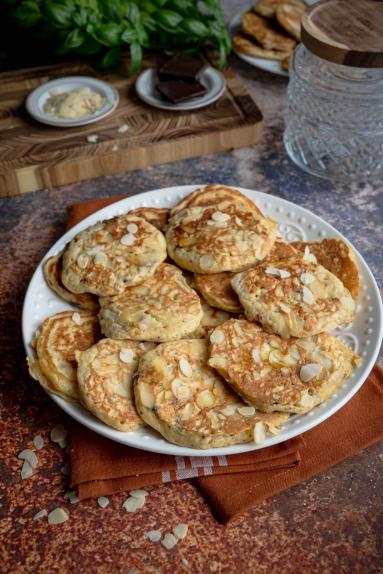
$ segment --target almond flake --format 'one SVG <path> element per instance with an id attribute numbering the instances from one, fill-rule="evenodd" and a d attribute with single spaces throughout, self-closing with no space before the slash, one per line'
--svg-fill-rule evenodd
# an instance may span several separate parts
<path id="1" fill-rule="evenodd" d="M 18 454 L 18 458 L 22 460 L 26 460 L 34 470 L 38 464 L 38 460 L 33 450 L 29 449 L 25 449 Z"/>
<path id="2" fill-rule="evenodd" d="M 207 389 L 203 391 L 202 391 L 197 395 L 196 400 L 197 405 L 201 408 L 208 408 L 213 405 L 215 401 L 214 396 L 211 392 L 211 391 Z"/>
<path id="3" fill-rule="evenodd" d="M 23 466 L 21 470 L 21 478 L 24 479 L 31 477 L 33 473 L 33 469 L 27 460 L 25 460 Z"/>
<path id="4" fill-rule="evenodd" d="M 218 222 L 225 222 L 229 220 L 230 220 L 230 215 L 226 213 L 224 213 L 220 211 L 217 211 L 212 214 L 211 219 Z"/>
<path id="5" fill-rule="evenodd" d="M 221 344 L 225 342 L 225 336 L 223 332 L 219 330 L 215 330 L 211 333 L 210 338 L 210 342 L 214 344 Z"/>
<path id="6" fill-rule="evenodd" d="M 60 524 L 68 520 L 69 516 L 65 510 L 59 507 L 49 513 L 48 518 L 48 523 L 52 525 Z"/>
<path id="7" fill-rule="evenodd" d="M 237 335 L 241 336 L 244 335 L 244 332 L 239 322 L 234 322 L 234 330 L 236 331 Z"/>
<path id="8" fill-rule="evenodd" d="M 161 541 L 161 543 L 165 548 L 169 550 L 171 549 L 177 544 L 178 540 L 173 534 L 169 533 L 167 533 Z"/>
<path id="9" fill-rule="evenodd" d="M 286 313 L 290 313 L 291 309 L 286 305 L 284 303 L 280 303 L 280 305 L 279 306 L 282 311 Z"/>
<path id="10" fill-rule="evenodd" d="M 182 374 L 186 377 L 191 377 L 193 373 L 192 372 L 192 368 L 190 364 L 186 358 L 182 357 L 181 358 L 179 362 L 179 367 L 181 371 Z"/>
<path id="11" fill-rule="evenodd" d="M 77 494 L 73 491 L 69 494 L 68 499 L 71 505 L 72 504 L 77 504 L 80 500 L 80 499 Z"/>
<path id="12" fill-rule="evenodd" d="M 321 374 L 322 369 L 322 365 L 314 363 L 310 363 L 302 366 L 300 370 L 300 377 L 302 381 L 303 382 L 307 382 Z"/>
<path id="13" fill-rule="evenodd" d="M 204 269 L 209 269 L 213 264 L 214 266 L 215 261 L 214 257 L 208 254 L 205 254 L 201 256 L 199 260 L 200 266 Z"/>
<path id="14" fill-rule="evenodd" d="M 119 357 L 121 361 L 125 363 L 129 363 L 133 360 L 134 356 L 134 354 L 132 350 L 130 349 L 122 349 L 119 354 Z"/>
<path id="15" fill-rule="evenodd" d="M 309 288 L 305 286 L 303 286 L 302 292 L 302 296 L 303 302 L 309 305 L 313 304 L 315 300 L 313 294 Z"/>
<path id="16" fill-rule="evenodd" d="M 288 278 L 292 275 L 291 274 L 289 271 L 282 269 L 280 269 L 279 272 L 280 276 L 282 279 L 287 278 Z"/>
<path id="17" fill-rule="evenodd" d="M 50 434 L 51 441 L 57 443 L 59 443 L 65 440 L 67 436 L 68 432 L 66 428 L 61 424 L 57 424 L 52 430 Z"/>
<path id="18" fill-rule="evenodd" d="M 97 143 L 99 138 L 99 136 L 94 134 L 95 135 L 88 135 L 86 139 L 89 143 Z"/>
<path id="19" fill-rule="evenodd" d="M 121 125 L 117 130 L 118 133 L 124 133 L 129 130 L 129 128 L 128 124 L 125 123 Z"/>
<path id="20" fill-rule="evenodd" d="M 145 538 L 146 538 L 152 542 L 159 542 L 161 538 L 162 535 L 160 530 L 151 530 L 144 534 Z"/>
<path id="21" fill-rule="evenodd" d="M 95 264 L 97 265 L 106 266 L 106 265 L 108 262 L 108 258 L 106 254 L 102 251 L 101 251 L 95 255 L 94 260 Z"/>
<path id="22" fill-rule="evenodd" d="M 120 240 L 120 243 L 126 246 L 132 245 L 136 240 L 136 238 L 132 233 L 128 233 L 124 235 L 123 235 Z"/>
<path id="23" fill-rule="evenodd" d="M 96 245 L 87 251 L 88 255 L 93 256 L 99 253 L 103 250 L 103 245 Z"/>
<path id="24" fill-rule="evenodd" d="M 85 254 L 80 254 L 77 259 L 76 261 L 79 268 L 81 269 L 85 269 L 88 265 L 90 261 L 88 256 L 84 255 Z"/>
<path id="25" fill-rule="evenodd" d="M 254 427 L 254 442 L 257 444 L 262 444 L 265 440 L 266 436 L 266 432 L 265 425 L 262 421 L 257 421 Z"/>
<path id="26" fill-rule="evenodd" d="M 242 415 L 243 416 L 253 416 L 255 413 L 255 408 L 251 406 L 243 406 L 245 407 L 240 407 L 237 409 L 238 413 Z"/>
<path id="27" fill-rule="evenodd" d="M 44 445 L 44 441 L 42 437 L 40 435 L 36 435 L 33 440 L 33 444 L 36 449 L 38 450 L 42 449 Z"/>
<path id="28" fill-rule="evenodd" d="M 238 226 L 242 226 L 242 222 L 240 218 L 236 217 L 235 218 L 235 222 Z"/>
<path id="29" fill-rule="evenodd" d="M 307 285 L 308 285 L 314 281 L 315 281 L 315 277 L 312 274 L 308 273 L 302 273 L 300 276 L 300 280 L 302 284 Z"/>
<path id="30" fill-rule="evenodd" d="M 220 409 L 220 412 L 227 417 L 235 414 L 237 409 L 235 405 L 228 405 L 222 409 Z"/>
<path id="31" fill-rule="evenodd" d="M 253 361 L 256 363 L 258 363 L 262 361 L 260 350 L 259 348 L 253 348 L 251 352 Z"/>
<path id="32" fill-rule="evenodd" d="M 181 379 L 174 379 L 171 384 L 172 391 L 175 396 L 180 400 L 185 400 L 187 401 L 190 397 L 190 390 Z"/>
<path id="33" fill-rule="evenodd" d="M 57 441 L 57 443 L 60 447 L 62 449 L 66 448 L 68 444 L 66 439 L 59 441 Z"/>
<path id="34" fill-rule="evenodd" d="M 106 508 L 109 504 L 110 502 L 108 498 L 103 496 L 102 496 L 97 499 L 97 501 L 98 505 L 102 508 Z"/>
<path id="35" fill-rule="evenodd" d="M 38 520 L 46 516 L 47 516 L 47 511 L 44 509 L 39 511 L 33 516 L 33 521 Z"/>
<path id="36" fill-rule="evenodd" d="M 317 263 L 317 259 L 315 255 L 311 253 L 309 247 L 307 246 L 306 245 L 303 257 L 303 261 L 305 262 L 312 263 Z"/>
<path id="37" fill-rule="evenodd" d="M 185 538 L 187 534 L 188 530 L 188 525 L 184 523 L 178 523 L 172 530 L 172 532 L 176 538 L 180 540 Z"/>
<path id="38" fill-rule="evenodd" d="M 124 502 L 122 506 L 126 511 L 132 513 L 143 507 L 145 503 L 145 499 L 144 497 L 138 498 L 132 497 L 128 497 Z"/>
<path id="39" fill-rule="evenodd" d="M 134 498 L 144 498 L 149 494 L 146 490 L 140 489 L 136 489 L 129 491 L 130 496 Z"/>
<path id="40" fill-rule="evenodd" d="M 78 312 L 74 312 L 72 316 L 72 320 L 75 324 L 80 325 L 81 325 L 82 321 L 80 314 Z"/>
<path id="41" fill-rule="evenodd" d="M 280 275 L 280 270 L 277 268 L 272 267 L 268 267 L 265 269 L 265 273 L 271 275 L 279 277 Z"/>
<path id="42" fill-rule="evenodd" d="M 138 226 L 134 223 L 129 223 L 127 226 L 127 231 L 132 234 L 135 234 L 138 230 Z"/>
<path id="43" fill-rule="evenodd" d="M 151 387 L 146 383 L 140 383 L 139 388 L 139 396 L 143 406 L 149 409 L 153 409 L 155 402 L 155 398 L 152 391 Z"/>

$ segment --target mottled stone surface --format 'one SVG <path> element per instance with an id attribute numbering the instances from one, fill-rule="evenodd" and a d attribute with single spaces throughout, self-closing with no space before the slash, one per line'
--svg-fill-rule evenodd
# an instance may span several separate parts
<path id="1" fill-rule="evenodd" d="M 265 114 L 264 142 L 255 147 L 146 169 L 114 177 L 102 178 L 53 190 L 0 200 L 0 332 L 2 364 L 0 422 L 2 457 L 0 470 L 1 496 L 0 571 L 15 574 L 65 572 L 129 574 L 220 573 L 346 574 L 383 572 L 383 450 L 381 445 L 374 446 L 313 479 L 265 502 L 225 527 L 215 522 L 207 505 L 191 484 L 185 482 L 151 489 L 145 506 L 135 514 L 128 514 L 121 507 L 124 496 L 113 496 L 107 509 L 101 509 L 94 500 L 72 505 L 64 501 L 66 478 L 60 471 L 66 459 L 66 453 L 48 440 L 50 428 L 65 419 L 57 407 L 27 374 L 20 331 L 21 309 L 24 293 L 35 266 L 49 247 L 64 231 L 67 205 L 82 200 L 119 194 L 133 194 L 154 188 L 189 183 L 220 182 L 257 189 L 283 197 L 311 209 L 336 227 L 352 241 L 366 259 L 378 281 L 382 285 L 383 187 L 334 185 L 301 172 L 287 158 L 282 144 L 283 112 L 287 80 L 257 70 L 233 57 L 231 62 Z M 167 533 L 179 521 L 189 524 L 188 536 L 171 551 L 144 538 L 144 533 L 155 528 Z M 30 447 L 36 433 L 44 436 L 45 446 L 38 454 L 39 465 L 32 478 L 20 480 L 21 462 L 15 457 L 23 448 Z M 63 525 L 49 526 L 45 518 L 33 523 L 32 517 L 40 509 L 51 510 L 58 506 L 65 508 L 71 517 Z M 226 2 L 228 15 L 244 3 Z"/>

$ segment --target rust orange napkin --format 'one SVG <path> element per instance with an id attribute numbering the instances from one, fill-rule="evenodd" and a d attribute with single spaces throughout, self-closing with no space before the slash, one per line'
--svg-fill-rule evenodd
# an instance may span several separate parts
<path id="1" fill-rule="evenodd" d="M 226 522 L 252 507 L 260 501 L 307 479 L 383 438 L 383 370 L 376 366 L 358 393 L 337 413 L 318 426 L 303 435 L 274 446 L 244 454 L 221 457 L 177 457 L 152 453 L 128 447 L 108 440 L 79 425 L 73 425 L 70 439 L 71 485 L 78 488 L 81 498 L 93 497 L 126 491 L 130 489 L 190 478 L 209 503 L 215 516 L 221 521 Z M 68 228 L 91 213 L 121 198 L 117 197 L 86 202 L 69 207 Z"/>

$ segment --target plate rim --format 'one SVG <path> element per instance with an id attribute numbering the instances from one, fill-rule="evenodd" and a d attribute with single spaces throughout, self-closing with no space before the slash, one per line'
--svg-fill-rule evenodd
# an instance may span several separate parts
<path id="1" fill-rule="evenodd" d="M 177 104 L 167 103 L 160 99 L 154 99 L 149 96 L 147 96 L 140 86 L 146 76 L 151 76 L 155 73 L 156 68 L 152 66 L 147 68 L 140 73 L 135 82 L 135 90 L 138 97 L 147 104 L 158 109 L 177 112 L 186 111 L 191 111 L 205 107 L 215 102 L 222 96 L 226 89 L 227 83 L 223 74 L 212 66 L 208 65 L 202 73 L 207 70 L 215 75 L 220 80 L 220 86 L 216 94 L 204 101 L 197 102 L 207 95 L 200 96 L 195 98 L 195 103 L 193 104 L 185 102 Z"/>
<path id="2" fill-rule="evenodd" d="M 77 75 L 73 75 L 52 79 L 38 86 L 27 95 L 25 102 L 25 107 L 29 115 L 38 122 L 47 125 L 62 128 L 79 127 L 97 122 L 111 114 L 115 110 L 119 103 L 119 94 L 115 87 L 106 81 L 91 76 Z M 40 111 L 37 102 L 40 97 L 51 87 L 58 86 L 70 82 L 85 86 L 91 84 L 98 86 L 103 89 L 104 93 L 108 92 L 111 95 L 113 95 L 113 102 L 103 104 L 107 106 L 103 113 L 96 115 L 86 116 L 82 119 L 70 119 L 60 118 L 56 119 L 47 115 Z"/>
<path id="3" fill-rule="evenodd" d="M 356 393 L 364 383 L 377 359 L 382 342 L 383 334 L 383 308 L 379 289 L 374 276 L 369 266 L 363 257 L 347 238 L 332 225 L 308 209 L 283 198 L 260 191 L 241 187 L 233 186 L 239 191 L 251 197 L 255 192 L 257 199 L 265 201 L 271 197 L 281 203 L 284 207 L 297 208 L 310 216 L 313 216 L 349 245 L 355 253 L 359 265 L 361 264 L 367 274 L 378 303 L 378 335 L 375 342 L 375 346 L 364 368 L 363 374 L 358 378 L 344 396 L 323 413 L 319 413 L 319 421 L 308 418 L 299 431 L 295 431 L 293 426 L 282 435 L 276 435 L 260 445 L 249 443 L 209 449 L 194 449 L 169 443 L 160 434 L 159 438 L 167 442 L 154 449 L 143 442 L 138 445 L 136 440 L 127 440 L 126 434 L 134 435 L 136 433 L 123 433 L 119 436 L 120 431 L 107 426 L 82 407 L 89 419 L 84 421 L 84 414 L 70 411 L 73 405 L 79 406 L 75 403 L 69 403 L 60 397 L 46 391 L 50 398 L 67 414 L 83 425 L 97 433 L 111 440 L 146 451 L 178 456 L 217 456 L 228 455 L 262 449 L 283 442 L 301 434 L 319 425 L 343 407 Z M 133 199 L 142 201 L 146 194 L 161 195 L 174 195 L 175 201 L 178 194 L 186 195 L 196 189 L 209 185 L 205 183 L 179 186 L 172 186 L 150 190 L 124 198 L 106 206 L 89 215 L 66 232 L 51 246 L 37 265 L 26 290 L 22 310 L 22 337 L 25 350 L 28 356 L 31 351 L 30 341 L 26 340 L 27 300 L 34 283 L 42 269 L 42 264 L 63 242 L 67 242 L 79 231 L 94 223 L 94 219 L 115 217 L 109 213 L 114 208 L 118 209 L 123 206 L 130 210 L 129 202 Z M 63 303 L 70 309 L 75 308 L 68 303 Z M 173 452 L 169 452 L 169 444 Z"/>

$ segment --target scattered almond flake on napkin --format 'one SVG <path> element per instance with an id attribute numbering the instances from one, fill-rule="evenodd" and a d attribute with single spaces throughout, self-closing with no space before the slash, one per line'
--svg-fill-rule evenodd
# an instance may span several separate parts
<path id="1" fill-rule="evenodd" d="M 169 550 L 171 549 L 177 544 L 178 540 L 172 533 L 167 533 L 161 541 L 161 543 L 165 548 Z"/>
<path id="2" fill-rule="evenodd" d="M 102 508 L 104 509 L 105 508 L 109 505 L 110 502 L 108 498 L 103 496 L 102 496 L 97 499 L 97 501 L 98 505 Z"/>
<path id="3" fill-rule="evenodd" d="M 172 532 L 177 539 L 180 540 L 185 538 L 187 534 L 188 530 L 188 525 L 184 523 L 178 523 L 172 530 Z"/>
<path id="4" fill-rule="evenodd" d="M 159 530 L 153 530 L 146 532 L 144 535 L 144 537 L 152 542 L 159 542 L 162 536 L 161 531 Z"/>
<path id="5" fill-rule="evenodd" d="M 44 441 L 41 435 L 36 435 L 33 439 L 33 443 L 34 447 L 38 450 L 42 449 L 44 446 Z"/>
<path id="6" fill-rule="evenodd" d="M 34 469 L 37 467 L 38 461 L 37 457 L 33 450 L 29 449 L 25 449 L 19 453 L 18 456 L 19 459 L 24 460 L 28 462 L 32 469 Z"/>
<path id="7" fill-rule="evenodd" d="M 33 516 L 33 521 L 38 520 L 46 516 L 47 516 L 47 511 L 44 509 L 39 511 Z"/>
<path id="8" fill-rule="evenodd" d="M 60 444 L 61 443 L 66 440 L 68 433 L 68 431 L 63 424 L 57 424 L 52 430 L 50 434 L 50 438 L 52 442 Z"/>
<path id="9" fill-rule="evenodd" d="M 48 523 L 52 525 L 60 524 L 68 520 L 69 516 L 67 512 L 63 509 L 59 507 L 50 512 L 48 516 Z"/>

